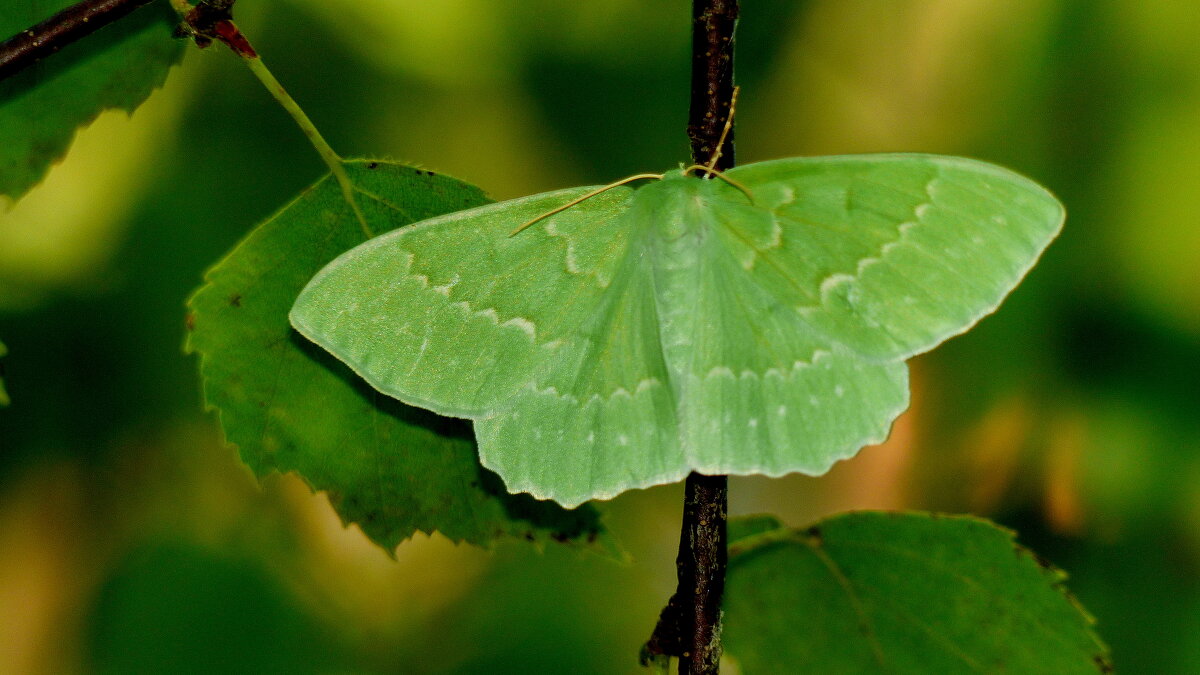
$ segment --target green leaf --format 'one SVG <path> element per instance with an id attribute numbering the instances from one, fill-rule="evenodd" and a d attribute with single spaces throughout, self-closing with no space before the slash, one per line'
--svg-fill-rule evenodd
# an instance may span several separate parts
<path id="1" fill-rule="evenodd" d="M 91 122 L 102 111 L 111 107 L 131 112 L 163 83 L 170 67 L 181 58 L 185 44 L 172 38 L 172 30 L 178 19 L 168 3 L 164 1 L 142 8 L 0 83 L 0 194 L 16 199 L 43 178 L 50 165 L 63 157 L 77 128 Z M 36 0 L 32 2 L 6 2 L 0 17 L 0 39 L 14 35 L 72 4 L 76 0 Z"/>
<path id="2" fill-rule="evenodd" d="M 480 467 L 467 424 L 413 408 L 374 392 L 341 363 L 291 331 L 286 314 L 294 298 L 310 277 L 339 253 L 363 241 L 365 236 L 334 181 L 327 176 L 253 231 L 206 275 L 206 283 L 190 300 L 188 349 L 201 354 L 201 371 L 207 403 L 218 410 L 227 441 L 238 446 L 243 459 L 259 477 L 274 471 L 295 471 L 315 489 L 324 490 L 344 521 L 357 523 L 372 540 L 389 550 L 416 531 L 439 531 L 451 539 L 485 545 L 502 537 L 592 544 L 602 532 L 597 512 L 590 507 L 567 512 L 555 504 L 507 494 L 498 478 Z M 345 166 L 357 190 L 359 204 L 375 232 L 385 232 L 420 219 L 487 202 L 481 190 L 451 178 L 405 166 L 380 162 L 350 162 Z"/>
<path id="3" fill-rule="evenodd" d="M 784 528 L 756 532 L 731 542 L 726 594 L 724 638 L 727 652 L 745 674 L 787 672 L 838 673 L 1041 673 L 1056 674 L 1110 672 L 1107 649 L 1091 631 L 1092 620 L 1063 588 L 1065 575 L 1014 542 L 1014 533 L 977 518 L 915 513 L 857 512 L 831 517 L 803 531 Z"/>
<path id="4" fill-rule="evenodd" d="M 867 444 L 881 442 L 908 401 L 906 359 L 968 328 L 996 308 L 1062 226 L 1063 207 L 1041 187 L 1007 170 L 971 160 L 923 155 L 868 155 L 784 160 L 748 165 L 725 174 L 753 192 L 753 199 L 726 182 L 673 172 L 640 188 L 616 187 L 541 220 L 515 237 L 508 232 L 593 190 L 577 188 L 528 197 L 442 217 L 370 242 L 340 257 L 316 276 L 296 301 L 291 320 L 298 330 L 346 362 L 379 390 L 413 405 L 474 420 L 483 464 L 501 474 L 508 488 L 572 505 L 629 489 L 676 481 L 693 471 L 711 474 L 820 474 Z"/>
<path id="5" fill-rule="evenodd" d="M 786 526 L 775 516 L 767 514 L 756 514 L 729 519 L 727 526 L 727 540 L 731 543 L 760 534 L 784 529 Z"/>
<path id="6" fill-rule="evenodd" d="M 4 407 L 9 405 L 11 401 L 4 385 L 4 381 L 3 377 L 4 373 L 4 367 L 2 363 L 0 363 L 0 407 Z M 7 349 L 4 343 L 0 342 L 0 359 L 7 355 Z"/>

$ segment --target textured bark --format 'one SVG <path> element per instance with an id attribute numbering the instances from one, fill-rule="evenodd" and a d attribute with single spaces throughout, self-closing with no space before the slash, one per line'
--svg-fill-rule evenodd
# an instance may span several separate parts
<path id="1" fill-rule="evenodd" d="M 85 0 L 70 7 L 0 43 L 0 80 L 5 79 L 70 44 L 129 14 L 155 0 Z"/>
<path id="2" fill-rule="evenodd" d="M 679 672 L 693 675 L 717 673 L 722 649 L 720 638 L 721 628 L 721 603 L 724 591 L 727 560 L 726 508 L 728 480 L 726 476 L 708 476 L 692 473 L 686 481 L 683 525 L 678 562 L 679 582 L 677 594 L 689 598 L 680 617 L 682 639 Z"/>
<path id="3" fill-rule="evenodd" d="M 691 102 L 688 129 L 693 161 L 698 164 L 708 164 L 729 118 L 734 85 L 734 30 L 739 11 L 738 0 L 693 0 L 693 37 Z M 716 169 L 726 170 L 734 166 L 734 149 L 732 128 L 725 140 Z"/>
<path id="4" fill-rule="evenodd" d="M 693 473 L 686 479 L 682 526 L 677 561 L 678 587 L 662 611 L 654 631 L 641 651 L 642 664 L 672 656 L 679 658 L 679 673 L 691 675 L 712 675 L 718 672 L 721 653 L 721 603 L 724 590 L 727 561 L 727 535 L 726 531 L 728 480 L 726 476 L 709 476 Z M 739 9 L 737 0 L 694 0 L 691 105 L 687 132 L 691 143 L 693 163 L 707 165 L 719 151 L 714 167 L 719 170 L 731 169 L 735 163 L 732 127 L 720 142 L 729 122 L 734 91 L 733 67 L 734 31 Z"/>

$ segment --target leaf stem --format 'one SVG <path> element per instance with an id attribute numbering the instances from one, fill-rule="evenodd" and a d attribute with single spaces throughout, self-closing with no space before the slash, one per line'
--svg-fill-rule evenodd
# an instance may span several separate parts
<path id="1" fill-rule="evenodd" d="M 354 187 L 346 172 L 343 159 L 336 153 L 323 137 L 307 115 L 274 76 L 256 54 L 252 57 L 243 56 L 244 61 L 252 72 L 293 119 L 308 139 L 329 169 L 340 187 L 345 200 L 351 207 L 367 239 L 373 238 L 374 234 L 358 205 L 354 195 Z"/>
<path id="2" fill-rule="evenodd" d="M 193 7 L 186 0 L 170 0 L 183 19 L 183 27 L 201 49 L 216 41 L 220 41 L 242 60 L 272 96 L 291 117 L 308 139 L 339 185 L 344 199 L 352 210 L 365 236 L 369 239 L 375 235 L 356 201 L 354 187 L 345 169 L 344 160 L 333 150 L 304 111 L 268 69 L 258 53 L 232 19 L 232 6 L 236 0 L 202 0 Z"/>
<path id="3" fill-rule="evenodd" d="M 0 82 L 42 59 L 116 21 L 155 0 L 84 0 L 57 13 L 47 19 L 0 42 Z"/>

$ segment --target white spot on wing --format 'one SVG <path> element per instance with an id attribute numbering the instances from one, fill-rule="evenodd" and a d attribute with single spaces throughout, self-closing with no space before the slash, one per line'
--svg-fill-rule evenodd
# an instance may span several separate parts
<path id="1" fill-rule="evenodd" d="M 782 243 L 782 236 L 783 230 L 777 218 L 772 213 L 772 226 L 771 237 L 767 244 L 767 248 L 778 248 Z"/>
<path id="2" fill-rule="evenodd" d="M 554 397 L 565 401 L 575 406 L 579 405 L 578 399 L 574 395 L 559 392 L 555 386 L 540 387 L 535 383 L 531 382 L 527 387 L 534 392 L 541 395 Z"/>
<path id="3" fill-rule="evenodd" d="M 610 285 L 611 279 L 602 276 L 599 270 L 586 270 L 581 267 L 576 256 L 574 240 L 572 234 L 563 232 L 557 228 L 556 219 L 552 217 L 547 219 L 543 230 L 548 236 L 561 239 L 565 242 L 566 248 L 564 259 L 564 265 L 567 272 L 576 275 L 589 275 L 595 278 L 599 287 L 606 288 Z"/>
<path id="4" fill-rule="evenodd" d="M 635 388 L 635 394 L 639 393 L 656 385 L 661 384 L 657 378 L 647 378 L 640 381 Z"/>
<path id="5" fill-rule="evenodd" d="M 848 274 L 840 273 L 836 273 L 827 277 L 821 282 L 819 290 L 822 297 L 823 298 L 832 293 L 833 289 L 839 285 L 847 283 L 851 283 L 855 281 L 855 277 Z"/>
<path id="6" fill-rule="evenodd" d="M 531 340 L 536 340 L 536 325 L 531 321 L 522 317 L 514 317 L 506 321 L 501 325 L 508 326 L 514 326 L 524 331 Z"/>
<path id="7" fill-rule="evenodd" d="M 716 366 L 711 369 L 706 376 L 706 379 L 710 379 L 716 377 L 721 376 L 733 378 L 734 374 L 732 370 L 725 366 Z"/>
<path id="8" fill-rule="evenodd" d="M 574 247 L 569 244 L 565 257 L 565 263 L 567 271 L 573 274 L 579 275 L 584 273 L 577 265 L 574 254 Z"/>
<path id="9" fill-rule="evenodd" d="M 926 195 L 930 201 L 935 201 L 935 196 L 938 191 L 937 184 L 939 180 L 936 176 L 927 182 L 925 186 L 925 191 Z"/>
<path id="10" fill-rule="evenodd" d="M 449 297 L 452 288 L 459 283 L 460 279 L 459 275 L 456 274 L 452 279 L 443 285 L 430 287 L 432 290 L 447 297 Z"/>
<path id="11" fill-rule="evenodd" d="M 821 281 L 819 290 L 822 301 L 827 301 L 831 292 L 839 285 L 856 283 L 868 268 L 881 262 L 890 252 L 903 243 L 909 232 L 918 225 L 918 221 L 907 221 L 897 225 L 898 239 L 883 244 L 876 256 L 867 256 L 857 261 L 854 275 L 841 272 L 831 274 Z M 918 219 L 926 213 L 929 204 L 924 203 L 917 206 L 915 210 Z M 798 307 L 803 312 L 806 307 Z"/>

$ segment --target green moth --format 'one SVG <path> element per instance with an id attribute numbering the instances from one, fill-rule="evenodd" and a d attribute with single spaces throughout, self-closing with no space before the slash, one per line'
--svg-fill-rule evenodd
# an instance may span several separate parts
<path id="1" fill-rule="evenodd" d="M 1065 211 L 1053 196 L 1030 180 L 990 164 L 947 156 L 893 154 L 784 159 L 744 165 L 715 178 L 675 170 L 636 188 L 619 185 L 557 211 L 596 189 L 588 187 L 554 191 L 434 218 L 370 240 L 327 265 L 304 289 L 290 314 L 294 328 L 344 361 L 378 390 L 413 405 L 473 420 L 482 463 L 502 476 L 508 488 L 571 506 L 636 488 L 678 481 L 690 471 L 713 474 L 821 474 L 865 445 L 880 442 L 908 403 L 907 360 L 966 330 L 997 307 L 1060 230 Z"/>

